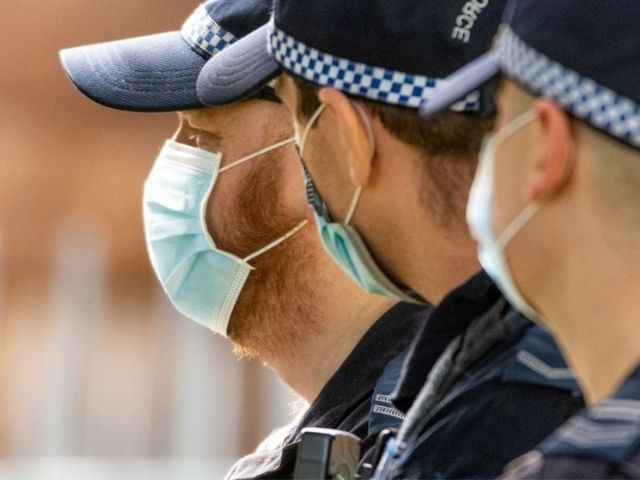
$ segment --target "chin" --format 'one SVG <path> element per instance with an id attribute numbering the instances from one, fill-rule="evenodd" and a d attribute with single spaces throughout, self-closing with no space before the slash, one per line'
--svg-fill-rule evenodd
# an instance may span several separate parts
<path id="1" fill-rule="evenodd" d="M 318 314 L 319 310 L 317 288 L 321 276 L 316 274 L 319 257 L 315 250 L 302 235 L 290 241 L 286 242 L 253 262 L 255 269 L 250 274 L 231 315 L 227 333 L 234 346 L 235 351 L 240 355 L 271 362 L 275 358 L 290 357 L 312 336 L 320 332 Z"/>

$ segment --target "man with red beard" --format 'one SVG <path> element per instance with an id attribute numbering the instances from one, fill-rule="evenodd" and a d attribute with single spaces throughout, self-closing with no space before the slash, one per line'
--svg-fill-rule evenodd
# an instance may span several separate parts
<path id="1" fill-rule="evenodd" d="M 269 2 L 252 0 L 211 0 L 197 8 L 179 31 L 65 50 L 60 55 L 66 72 L 76 87 L 96 102 L 114 108 L 146 112 L 179 111 L 179 129 L 161 150 L 145 186 L 144 199 L 145 232 L 152 266 L 169 298 L 180 312 L 231 340 L 239 353 L 262 359 L 310 405 L 304 415 L 266 440 L 257 452 L 236 463 L 228 478 L 286 478 L 292 475 L 302 428 L 322 427 L 350 431 L 363 439 L 362 448 L 370 451 L 377 433 L 387 427 L 398 427 L 403 414 L 385 403 L 392 387 L 406 348 L 427 312 L 426 307 L 398 301 L 411 299 L 398 292 L 397 300 L 363 293 L 324 253 L 315 233 L 306 223 L 307 208 L 302 171 L 296 157 L 288 112 L 268 86 L 250 99 L 224 108 L 203 108 L 196 95 L 196 79 L 206 60 L 268 19 Z"/>

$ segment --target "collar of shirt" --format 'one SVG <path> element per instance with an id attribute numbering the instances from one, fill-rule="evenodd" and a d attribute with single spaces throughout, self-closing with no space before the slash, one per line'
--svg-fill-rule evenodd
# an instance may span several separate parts
<path id="1" fill-rule="evenodd" d="M 226 480 L 243 479 L 271 479 L 290 478 L 294 469 L 301 430 L 308 427 L 318 427 L 338 429 L 356 434 L 364 440 L 366 436 L 370 409 L 370 400 L 379 377 L 381 376 L 387 363 L 408 347 L 417 332 L 428 316 L 430 308 L 400 302 L 387 311 L 365 334 L 337 371 L 325 386 L 312 406 L 297 420 L 275 434 L 276 439 L 268 438 L 255 453 L 246 456 L 237 462 L 226 476 Z"/>
<path id="2" fill-rule="evenodd" d="M 573 417 L 544 442 L 540 445 L 539 450 L 546 456 L 566 456 L 586 458 L 593 458 L 612 463 L 622 463 L 638 452 L 640 448 L 640 366 L 638 366 L 612 397 L 584 410 Z"/>
<path id="3" fill-rule="evenodd" d="M 384 314 L 365 334 L 348 357 L 325 386 L 302 420 L 300 427 L 335 425 L 349 414 L 350 410 L 364 398 L 371 395 L 386 365 L 409 345 L 419 329 L 426 321 L 431 308 L 404 303 L 398 303 Z"/>
<path id="4" fill-rule="evenodd" d="M 414 340 L 404 362 L 402 374 L 395 390 L 392 395 L 392 402 L 401 410 L 406 412 L 424 384 L 431 369 L 441 355 L 452 340 L 465 331 L 468 326 L 496 302 L 500 296 L 499 290 L 484 271 L 480 271 L 463 284 L 448 294 L 440 304 L 431 313 Z"/>

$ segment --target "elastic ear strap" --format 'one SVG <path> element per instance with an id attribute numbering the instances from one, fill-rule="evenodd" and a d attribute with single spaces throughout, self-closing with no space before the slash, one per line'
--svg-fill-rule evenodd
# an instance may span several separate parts
<path id="1" fill-rule="evenodd" d="M 541 208 L 541 203 L 535 202 L 526 206 L 507 227 L 500 236 L 497 242 L 501 251 L 523 227 Z M 533 107 L 532 107 L 503 127 L 493 139 L 495 147 L 504 139 L 507 138 L 536 119 L 537 113 Z"/>
<path id="2" fill-rule="evenodd" d="M 325 107 L 325 105 L 323 102 L 314 113 L 305 127 L 302 137 L 300 140 L 300 146 L 299 144 L 300 152 L 300 156 L 303 157 L 303 151 L 305 147 L 307 138 L 309 134 L 311 129 L 318 118 L 323 111 Z"/>
<path id="3" fill-rule="evenodd" d="M 365 126 L 369 143 L 371 147 L 371 153 L 373 157 L 375 150 L 375 140 L 369 118 L 365 112 L 363 107 L 357 102 L 353 101 L 352 104 L 360 116 Z M 357 187 L 353 197 L 344 221 L 346 225 L 350 224 L 360 199 L 362 192 L 362 187 Z"/>
<path id="4" fill-rule="evenodd" d="M 305 219 L 287 233 L 282 236 L 259 250 L 251 254 L 244 258 L 244 262 L 248 262 L 264 253 L 265 253 L 291 237 L 303 228 L 309 221 Z"/>
<path id="5" fill-rule="evenodd" d="M 355 210 L 359 202 L 362 192 L 362 187 L 357 187 L 353 197 L 351 203 L 344 221 L 345 224 L 350 224 L 352 218 L 355 212 Z"/>
<path id="6" fill-rule="evenodd" d="M 495 136 L 495 141 L 497 146 L 504 138 L 506 138 L 510 136 L 519 130 L 523 128 L 535 119 L 537 115 L 537 113 L 533 107 L 528 110 L 517 117 L 502 128 Z"/>
<path id="7" fill-rule="evenodd" d="M 226 170 L 228 170 L 248 161 L 258 157 L 271 151 L 291 143 L 295 142 L 295 137 L 291 137 L 291 138 L 284 140 L 264 148 L 260 150 L 235 161 L 228 165 L 224 167 L 219 169 L 220 173 Z"/>
<path id="8" fill-rule="evenodd" d="M 498 246 L 502 251 L 512 239 L 524 226 L 540 209 L 542 205 L 536 201 L 535 203 L 531 203 L 524 208 L 508 226 L 500 236 L 497 242 Z"/>

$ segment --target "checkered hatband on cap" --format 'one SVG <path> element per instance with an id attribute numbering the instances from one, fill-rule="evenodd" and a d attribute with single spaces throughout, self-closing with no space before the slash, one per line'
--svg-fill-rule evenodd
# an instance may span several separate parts
<path id="1" fill-rule="evenodd" d="M 558 63 L 529 46 L 508 27 L 504 26 L 497 41 L 496 48 L 497 57 L 504 71 L 537 94 L 550 97 L 572 114 L 595 127 L 640 149 L 640 105 L 628 98 Z"/>
<path id="2" fill-rule="evenodd" d="M 347 93 L 394 105 L 416 108 L 435 91 L 441 79 L 420 75 L 416 75 L 373 66 L 328 54 L 308 46 L 292 37 L 272 24 L 270 29 L 269 47 L 273 58 L 287 70 L 311 82 L 321 86 L 330 86 Z M 451 110 L 461 112 L 476 111 L 480 110 L 480 94 L 477 90 L 452 106 Z"/>
<path id="3" fill-rule="evenodd" d="M 235 36 L 222 28 L 213 20 L 203 5 L 201 5 L 194 11 L 184 24 L 181 30 L 181 35 L 190 46 L 206 59 L 208 59 L 222 50 L 228 45 L 236 40 Z"/>

